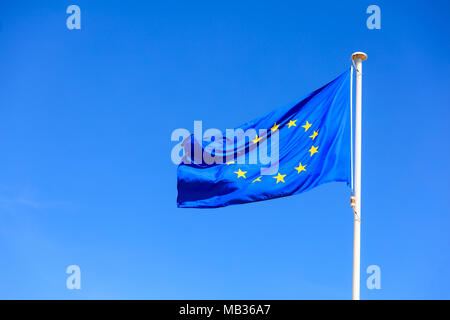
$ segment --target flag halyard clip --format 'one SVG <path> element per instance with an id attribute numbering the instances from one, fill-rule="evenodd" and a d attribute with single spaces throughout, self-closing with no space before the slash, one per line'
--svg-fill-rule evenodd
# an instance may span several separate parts
<path id="1" fill-rule="evenodd" d="M 356 198 L 353 196 L 351 196 L 351 200 L 350 205 L 352 209 L 354 214 L 354 218 L 356 221 L 360 221 L 360 218 L 358 213 L 356 209 Z"/>
<path id="2" fill-rule="evenodd" d="M 358 69 L 356 63 L 355 64 L 355 60 L 352 59 L 352 63 L 354 67 L 354 68 L 357 72 L 358 73 L 362 75 L 362 72 Z"/>

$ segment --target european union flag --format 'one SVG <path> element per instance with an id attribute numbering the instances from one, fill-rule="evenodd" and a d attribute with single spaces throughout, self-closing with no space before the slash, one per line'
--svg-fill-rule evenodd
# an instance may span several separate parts
<path id="1" fill-rule="evenodd" d="M 184 154 L 182 163 L 178 167 L 178 207 L 212 208 L 289 196 L 309 190 L 321 184 L 334 181 L 350 182 L 351 174 L 350 97 L 350 69 L 326 85 L 310 94 L 295 104 L 280 108 L 264 116 L 249 122 L 236 129 L 227 130 L 224 137 L 217 130 L 212 132 L 210 137 L 196 137 L 192 135 L 183 142 Z"/>

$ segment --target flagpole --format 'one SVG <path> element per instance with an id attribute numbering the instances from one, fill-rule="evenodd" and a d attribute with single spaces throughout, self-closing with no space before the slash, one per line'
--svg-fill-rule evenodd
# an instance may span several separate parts
<path id="1" fill-rule="evenodd" d="M 352 54 L 352 61 L 356 64 L 356 91 L 355 130 L 355 140 L 354 179 L 354 193 L 352 199 L 352 206 L 354 213 L 354 233 L 353 256 L 353 277 L 352 300 L 360 300 L 360 242 L 361 238 L 360 234 L 361 230 L 361 152 L 362 130 L 362 109 L 361 105 L 362 97 L 362 61 L 367 60 L 367 55 L 362 52 L 356 52 Z"/>

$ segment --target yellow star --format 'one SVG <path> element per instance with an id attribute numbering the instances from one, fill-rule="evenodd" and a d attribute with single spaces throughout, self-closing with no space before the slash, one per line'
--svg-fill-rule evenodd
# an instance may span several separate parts
<path id="1" fill-rule="evenodd" d="M 287 123 L 288 127 L 289 128 L 292 126 L 296 126 L 296 121 L 298 120 L 290 120 L 288 124 Z"/>
<path id="2" fill-rule="evenodd" d="M 296 167 L 294 168 L 298 171 L 298 175 L 301 171 L 306 171 L 305 166 L 306 168 L 306 165 L 302 166 L 301 162 L 300 162 L 298 167 Z"/>
<path id="3" fill-rule="evenodd" d="M 263 176 L 261 176 L 252 181 L 252 183 L 253 183 L 257 181 L 261 182 L 261 177 Z"/>
<path id="4" fill-rule="evenodd" d="M 310 128 L 312 124 L 311 124 L 307 121 L 306 120 L 306 124 L 301 127 L 305 128 L 305 132 Z"/>
<path id="5" fill-rule="evenodd" d="M 316 147 L 312 146 L 309 150 L 310 154 L 311 152 L 311 158 L 313 154 L 318 153 L 318 147 Z"/>
<path id="6" fill-rule="evenodd" d="M 313 141 L 318 134 L 318 132 L 319 130 L 316 131 L 314 131 L 314 133 L 310 136 L 309 137 L 313 139 Z"/>
<path id="7" fill-rule="evenodd" d="M 251 141 L 256 144 L 260 141 L 261 138 L 257 136 L 259 135 L 256 135 L 256 138 Z"/>
<path id="8" fill-rule="evenodd" d="M 233 160 L 226 163 L 228 165 L 235 164 L 235 161 Z"/>
<path id="9" fill-rule="evenodd" d="M 286 175 L 281 175 L 279 172 L 278 175 L 275 177 L 272 178 L 277 179 L 277 183 L 276 181 L 277 185 L 280 181 L 284 183 L 285 183 L 284 178 Z"/>
<path id="10" fill-rule="evenodd" d="M 248 172 L 246 171 L 241 171 L 240 167 L 237 172 L 233 172 L 236 173 L 238 175 L 237 178 L 244 177 L 242 178 L 246 179 L 245 174 Z"/>
<path id="11" fill-rule="evenodd" d="M 271 131 L 274 132 L 278 129 L 279 125 L 280 124 L 277 125 L 276 121 L 274 125 L 271 129 Z"/>

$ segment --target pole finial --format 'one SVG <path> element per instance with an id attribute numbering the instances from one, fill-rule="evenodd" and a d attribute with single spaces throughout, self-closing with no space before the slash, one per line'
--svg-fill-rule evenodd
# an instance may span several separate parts
<path id="1" fill-rule="evenodd" d="M 367 59 L 367 54 L 363 52 L 354 52 L 351 57 L 353 61 L 355 61 L 359 59 L 361 59 L 361 61 L 363 61 Z"/>

